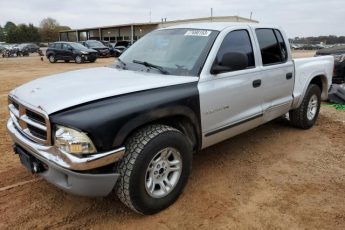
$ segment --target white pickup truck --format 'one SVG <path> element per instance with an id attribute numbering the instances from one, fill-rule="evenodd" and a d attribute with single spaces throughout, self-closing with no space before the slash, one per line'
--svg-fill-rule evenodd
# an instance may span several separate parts
<path id="1" fill-rule="evenodd" d="M 334 62 L 333 57 L 326 56 L 292 60 L 288 40 L 283 31 L 278 27 L 255 24 L 221 23 L 205 23 L 176 26 L 154 31 L 142 38 L 124 52 L 113 66 L 79 70 L 41 78 L 23 85 L 10 92 L 9 103 L 10 118 L 7 124 L 8 130 L 14 142 L 14 148 L 24 166 L 33 173 L 37 173 L 51 183 L 68 192 L 88 196 L 106 196 L 114 189 L 122 202 L 135 211 L 144 214 L 153 214 L 171 205 L 178 198 L 186 183 L 191 169 L 193 152 L 194 153 L 288 113 L 292 125 L 304 129 L 312 127 L 318 116 L 321 100 L 326 99 L 331 81 Z"/>

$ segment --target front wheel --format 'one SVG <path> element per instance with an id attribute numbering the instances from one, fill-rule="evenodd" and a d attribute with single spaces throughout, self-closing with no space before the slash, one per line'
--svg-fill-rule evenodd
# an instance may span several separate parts
<path id="1" fill-rule="evenodd" d="M 156 213 L 166 208 L 176 201 L 183 189 L 188 179 L 190 173 L 192 162 L 192 148 L 185 135 L 178 130 L 168 126 L 162 125 L 151 125 L 140 130 L 128 139 L 126 143 L 126 151 L 125 155 L 119 164 L 118 169 L 120 176 L 116 185 L 116 191 L 119 198 L 123 203 L 136 212 L 147 215 Z"/>
<path id="2" fill-rule="evenodd" d="M 83 58 L 79 55 L 78 54 L 75 58 L 75 62 L 78 64 L 81 64 L 83 62 Z"/>
<path id="3" fill-rule="evenodd" d="M 311 128 L 315 123 L 317 119 L 319 113 L 321 101 L 321 90 L 318 85 L 311 84 L 308 88 L 301 104 L 298 108 L 289 112 L 289 116 L 290 122 L 293 126 L 300 128 L 305 129 Z"/>
<path id="4" fill-rule="evenodd" d="M 50 55 L 48 59 L 49 59 L 50 63 L 55 63 L 57 61 L 54 55 Z"/>

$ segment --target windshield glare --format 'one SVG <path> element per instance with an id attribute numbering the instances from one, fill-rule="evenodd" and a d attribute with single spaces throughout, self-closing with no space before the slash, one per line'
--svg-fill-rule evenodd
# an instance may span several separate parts
<path id="1" fill-rule="evenodd" d="M 97 41 L 88 41 L 87 44 L 91 47 L 104 47 L 104 46 L 101 42 Z"/>
<path id="2" fill-rule="evenodd" d="M 76 43 L 70 43 L 70 44 L 74 49 L 81 50 L 87 50 L 87 47 L 83 46 L 82 44 Z"/>
<path id="3" fill-rule="evenodd" d="M 125 62 L 128 69 L 143 68 L 143 66 L 138 67 L 138 64 L 133 64 L 133 60 L 145 62 L 163 67 L 165 69 L 171 74 L 176 75 L 197 76 L 218 33 L 210 30 L 184 29 L 166 29 L 164 30 L 158 30 L 150 33 L 136 42 L 121 55 L 121 61 Z"/>

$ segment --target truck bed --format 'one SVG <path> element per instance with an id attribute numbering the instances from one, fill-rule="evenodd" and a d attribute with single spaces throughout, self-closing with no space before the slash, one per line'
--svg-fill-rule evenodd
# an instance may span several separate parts
<path id="1" fill-rule="evenodd" d="M 293 59 L 294 64 L 295 68 L 295 84 L 293 92 L 294 101 L 293 102 L 293 108 L 297 108 L 301 103 L 308 86 L 313 77 L 318 76 L 323 76 L 324 85 L 328 85 L 322 89 L 321 99 L 326 100 L 328 96 L 328 92 L 332 79 L 334 64 L 334 60 L 333 56 L 318 56 L 320 57 L 303 58 Z"/>

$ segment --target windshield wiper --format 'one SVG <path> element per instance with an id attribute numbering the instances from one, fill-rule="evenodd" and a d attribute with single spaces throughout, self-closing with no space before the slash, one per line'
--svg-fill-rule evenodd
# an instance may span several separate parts
<path id="1" fill-rule="evenodd" d="M 144 61 L 133 60 L 133 63 L 144 65 L 144 66 L 154 68 L 158 70 L 162 73 L 165 74 L 169 74 L 169 72 L 162 67 L 148 62 Z"/>

